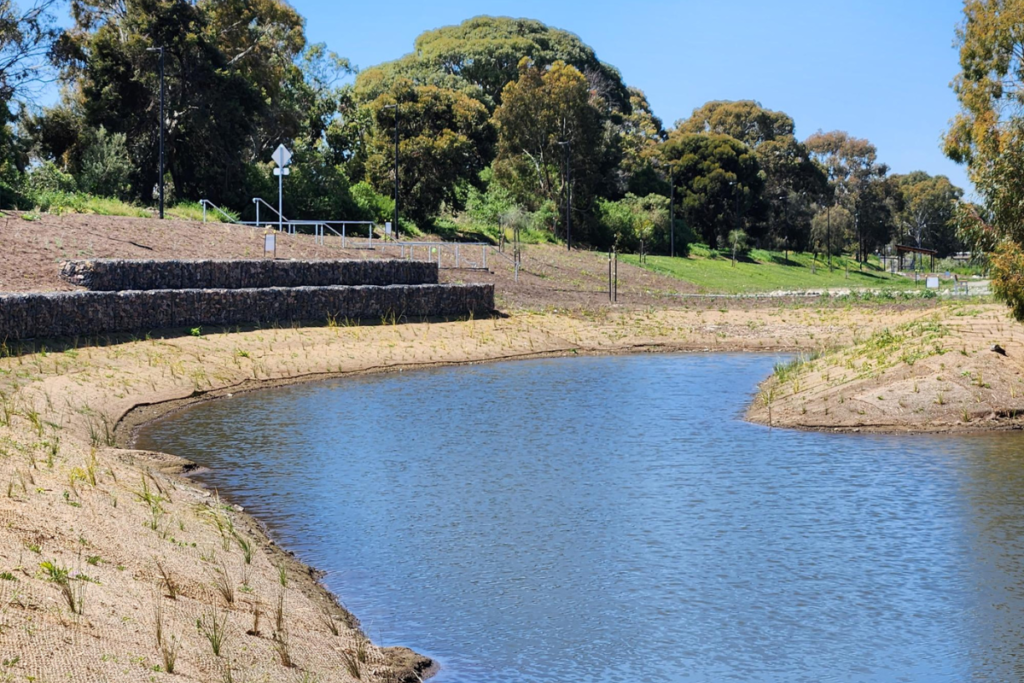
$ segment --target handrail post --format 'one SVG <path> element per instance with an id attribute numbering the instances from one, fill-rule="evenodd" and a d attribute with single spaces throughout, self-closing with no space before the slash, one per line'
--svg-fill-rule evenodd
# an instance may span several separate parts
<path id="1" fill-rule="evenodd" d="M 482 246 L 482 259 L 483 267 L 486 271 L 487 267 L 487 246 L 486 244 Z"/>
<path id="2" fill-rule="evenodd" d="M 204 199 L 200 201 L 203 209 L 203 223 L 207 223 L 207 213 L 206 200 Z"/>

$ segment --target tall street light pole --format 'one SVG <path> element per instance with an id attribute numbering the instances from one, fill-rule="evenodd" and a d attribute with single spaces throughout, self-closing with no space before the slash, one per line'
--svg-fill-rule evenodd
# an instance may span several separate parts
<path id="1" fill-rule="evenodd" d="M 164 83 L 165 65 L 165 48 L 163 46 L 155 48 L 148 48 L 147 51 L 155 52 L 159 52 L 160 103 L 159 108 L 160 125 L 159 126 L 159 177 L 158 181 L 159 193 L 159 215 L 160 219 L 164 219 L 164 204 L 165 200 L 164 181 L 164 169 L 165 103 L 165 87 Z"/>
<path id="2" fill-rule="evenodd" d="M 566 182 L 568 190 L 567 193 L 566 218 L 567 222 L 567 250 L 571 251 L 572 242 L 571 241 L 571 226 L 572 204 L 572 185 L 571 162 L 571 140 L 557 143 L 566 149 Z"/>
<path id="3" fill-rule="evenodd" d="M 394 140 L 394 195 L 395 201 L 393 222 L 394 220 L 394 238 L 398 239 L 399 199 L 399 106 L 397 103 L 392 105 L 385 105 L 383 109 L 395 109 Z"/>

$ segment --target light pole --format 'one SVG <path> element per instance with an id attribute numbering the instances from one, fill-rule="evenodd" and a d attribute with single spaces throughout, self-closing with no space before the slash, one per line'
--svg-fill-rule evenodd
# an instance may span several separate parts
<path id="1" fill-rule="evenodd" d="M 397 102 L 392 105 L 385 105 L 383 109 L 395 109 L 394 139 L 394 194 L 395 198 L 394 213 L 394 239 L 398 240 L 399 198 L 399 106 Z"/>
<path id="2" fill-rule="evenodd" d="M 154 48 L 147 48 L 147 51 L 154 52 L 159 52 L 160 101 L 159 110 L 160 123 L 159 128 L 159 177 L 158 181 L 159 191 L 159 218 L 164 220 L 164 139 L 165 117 L 164 111 L 165 105 L 165 89 L 164 85 L 165 61 L 165 48 L 162 46 Z"/>
<path id="3" fill-rule="evenodd" d="M 571 251 L 571 214 L 572 204 L 571 159 L 571 141 L 565 141 L 557 143 L 566 149 L 566 174 L 567 196 L 566 214 L 567 226 L 567 250 Z"/>

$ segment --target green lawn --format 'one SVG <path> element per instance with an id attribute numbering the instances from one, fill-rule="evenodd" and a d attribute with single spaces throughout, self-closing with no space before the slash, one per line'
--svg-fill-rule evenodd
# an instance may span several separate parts
<path id="1" fill-rule="evenodd" d="M 754 250 L 733 266 L 731 258 L 699 246 L 693 246 L 690 257 L 649 256 L 644 267 L 656 272 L 673 276 L 697 285 L 702 292 L 737 294 L 782 290 L 855 289 L 869 288 L 878 290 L 924 288 L 924 280 L 917 284 L 911 279 L 881 271 L 877 260 L 871 260 L 862 273 L 858 263 L 851 258 L 833 257 L 833 272 L 819 257 L 816 269 L 812 272 L 812 254 L 790 252 L 788 261 L 783 253 Z M 639 266 L 639 258 L 634 255 L 621 255 L 622 261 Z M 850 266 L 847 280 L 846 266 Z"/>

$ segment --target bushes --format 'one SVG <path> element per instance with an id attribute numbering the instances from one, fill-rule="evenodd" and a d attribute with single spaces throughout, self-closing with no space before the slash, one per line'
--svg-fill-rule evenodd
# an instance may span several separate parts
<path id="1" fill-rule="evenodd" d="M 624 199 L 618 201 L 598 200 L 598 216 L 602 240 L 622 251 L 633 252 L 639 251 L 641 240 L 647 252 L 668 253 L 670 248 L 669 221 L 669 199 L 654 193 L 641 198 L 628 193 Z M 695 240 L 692 232 L 676 217 L 675 244 L 676 254 L 686 255 L 689 244 Z"/>
<path id="2" fill-rule="evenodd" d="M 132 172 L 132 167 L 126 144 L 126 135 L 117 133 L 109 134 L 102 125 L 92 136 L 83 154 L 79 176 L 79 184 L 82 190 L 90 194 L 107 197 L 128 198 L 130 191 L 129 179 Z"/>

